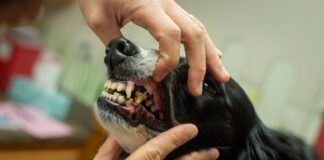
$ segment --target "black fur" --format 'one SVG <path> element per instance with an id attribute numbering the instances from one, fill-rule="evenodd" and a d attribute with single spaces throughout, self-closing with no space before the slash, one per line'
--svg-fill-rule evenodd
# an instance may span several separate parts
<path id="1" fill-rule="evenodd" d="M 195 97 L 190 94 L 187 88 L 187 71 L 188 67 L 185 60 L 182 59 L 176 70 L 171 72 L 161 85 L 164 86 L 171 82 L 173 93 L 176 118 L 181 123 L 192 123 L 196 124 L 199 130 L 198 136 L 184 145 L 172 152 L 166 159 L 173 159 L 183 154 L 196 150 L 200 150 L 215 147 L 219 149 L 220 153 L 219 160 L 313 160 L 317 159 L 312 149 L 298 138 L 267 128 L 258 117 L 251 102 L 241 87 L 231 78 L 229 82 L 222 84 L 214 80 L 208 72 L 205 77 L 203 93 L 200 97 Z M 163 87 L 164 102 L 169 105 L 170 96 L 167 88 Z M 170 108 L 166 108 L 166 115 L 170 114 Z M 167 122 L 172 122 L 168 118 Z"/>

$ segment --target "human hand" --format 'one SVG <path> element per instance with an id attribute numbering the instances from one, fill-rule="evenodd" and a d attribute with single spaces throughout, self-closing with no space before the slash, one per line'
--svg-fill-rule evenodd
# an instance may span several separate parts
<path id="1" fill-rule="evenodd" d="M 124 0 L 80 0 L 80 6 L 84 16 L 88 24 L 105 45 L 113 38 L 122 37 L 121 28 L 126 24 L 131 21 L 140 26 L 148 30 L 153 37 L 159 42 L 159 49 L 160 55 L 154 73 L 154 79 L 159 82 L 166 76 L 168 72 L 178 64 L 180 51 L 180 43 L 184 44 L 187 59 L 189 67 L 188 74 L 188 88 L 192 95 L 197 96 L 202 94 L 202 82 L 207 68 L 216 80 L 221 82 L 225 82 L 229 80 L 229 75 L 220 60 L 222 53 L 216 48 L 202 23 L 184 10 L 173 0 L 138 0 L 134 1 Z"/>
<path id="2" fill-rule="evenodd" d="M 162 133 L 156 137 L 152 139 L 139 148 L 129 156 L 126 160 L 135 160 L 139 159 L 144 160 L 161 160 L 165 158 L 170 152 L 182 145 L 197 135 L 198 131 L 194 125 L 190 124 L 183 124 L 185 125 L 180 125 Z M 115 139 L 109 136 L 105 143 L 101 146 L 97 154 L 93 160 L 117 160 L 122 149 L 116 141 Z M 219 154 L 217 149 L 212 149 L 207 151 L 193 152 L 187 155 L 182 156 L 177 160 L 214 160 L 218 158 Z"/>

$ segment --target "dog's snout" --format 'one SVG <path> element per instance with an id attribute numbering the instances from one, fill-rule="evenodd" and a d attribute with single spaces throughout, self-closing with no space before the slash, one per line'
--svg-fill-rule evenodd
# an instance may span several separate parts
<path id="1" fill-rule="evenodd" d="M 127 59 L 127 57 L 137 54 L 137 47 L 133 43 L 126 39 L 122 38 L 119 38 L 111 40 L 106 49 L 106 57 L 109 59 L 105 60 L 106 65 L 108 65 L 113 68 L 114 67 L 123 62 Z"/>

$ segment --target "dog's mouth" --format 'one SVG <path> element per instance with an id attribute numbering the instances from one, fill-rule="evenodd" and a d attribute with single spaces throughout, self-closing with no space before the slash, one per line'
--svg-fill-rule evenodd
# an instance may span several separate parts
<path id="1" fill-rule="evenodd" d="M 164 111 L 162 99 L 162 93 L 160 87 L 157 83 L 150 79 L 144 80 L 140 82 L 129 81 L 125 81 L 109 79 L 105 82 L 104 89 L 101 96 L 98 100 L 98 105 L 104 109 L 107 109 L 118 113 L 131 125 L 135 127 L 140 124 L 144 124 L 153 130 L 162 131 L 166 130 L 168 126 L 164 122 Z"/>

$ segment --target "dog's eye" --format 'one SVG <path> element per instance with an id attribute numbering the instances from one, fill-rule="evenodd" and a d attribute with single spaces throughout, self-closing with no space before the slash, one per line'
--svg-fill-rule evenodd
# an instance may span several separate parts
<path id="1" fill-rule="evenodd" d="M 212 93 L 213 94 L 219 94 L 220 93 L 220 89 L 216 86 L 214 84 L 210 85 L 207 83 L 203 83 L 203 89 L 206 91 L 208 91 Z"/>

